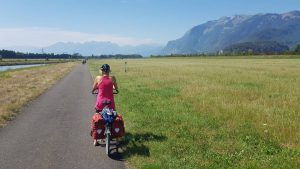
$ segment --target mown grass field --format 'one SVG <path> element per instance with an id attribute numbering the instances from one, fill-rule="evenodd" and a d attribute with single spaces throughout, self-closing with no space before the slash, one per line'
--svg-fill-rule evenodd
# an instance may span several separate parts
<path id="1" fill-rule="evenodd" d="M 116 97 L 116 108 L 124 116 L 127 134 L 123 142 L 124 155 L 130 168 L 154 169 L 159 168 L 255 168 L 300 168 L 300 59 L 235 59 L 167 58 L 166 59 L 110 60 L 89 61 L 89 66 L 93 76 L 97 75 L 99 66 L 104 63 L 111 64 L 112 74 L 117 77 L 120 93 Z M 127 61 L 128 71 L 124 72 L 124 61 Z"/>
<path id="2" fill-rule="evenodd" d="M 79 62 L 67 62 L 69 63 L 52 64 L 44 66 L 35 67 L 19 69 L 1 72 L 0 73 L 0 124 L 0 128 L 4 126 L 8 121 L 14 118 L 21 108 L 41 94 L 48 88 L 53 85 L 74 67 Z"/>

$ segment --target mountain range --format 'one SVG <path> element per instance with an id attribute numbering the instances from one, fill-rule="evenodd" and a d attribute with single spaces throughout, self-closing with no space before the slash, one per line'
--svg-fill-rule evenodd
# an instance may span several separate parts
<path id="1" fill-rule="evenodd" d="M 160 53 L 163 47 L 162 45 L 154 44 L 147 44 L 135 46 L 125 45 L 127 46 L 121 46 L 115 43 L 110 42 L 96 41 L 91 41 L 89 42 L 80 43 L 70 42 L 59 42 L 49 46 L 41 48 L 32 47 L 20 46 L 13 47 L 7 48 L 7 49 L 28 53 L 26 52 L 39 53 L 44 52 L 46 53 L 63 54 L 63 53 L 70 54 L 78 53 L 84 56 L 98 55 L 109 54 L 139 54 L 143 56 L 145 56 L 156 55 Z"/>
<path id="2" fill-rule="evenodd" d="M 153 44 L 149 44 L 134 46 L 127 45 L 125 46 L 119 46 L 118 44 L 109 42 L 101 42 L 91 41 L 93 42 L 77 43 L 71 43 L 73 42 L 66 43 L 60 42 L 45 48 L 44 49 L 45 52 L 54 53 L 79 53 L 85 56 L 93 55 L 110 54 L 140 54 L 144 56 L 148 56 L 152 54 L 158 54 L 161 50 L 163 47 L 159 45 Z"/>
<path id="3" fill-rule="evenodd" d="M 237 15 L 230 17 L 223 17 L 217 20 L 207 22 L 203 24 L 194 27 L 187 32 L 179 39 L 168 42 L 165 48 L 163 49 L 162 54 L 180 54 L 203 53 L 217 52 L 235 44 L 239 44 L 249 42 L 264 42 L 269 41 L 276 42 L 289 47 L 292 48 L 299 44 L 300 44 L 300 11 L 293 11 L 288 13 L 278 14 L 273 13 L 250 15 Z"/>

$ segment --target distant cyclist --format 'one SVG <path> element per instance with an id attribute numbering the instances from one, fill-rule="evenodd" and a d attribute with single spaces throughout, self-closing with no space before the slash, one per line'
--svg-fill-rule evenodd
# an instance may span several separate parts
<path id="1" fill-rule="evenodd" d="M 103 101 L 108 100 L 111 102 L 108 106 L 112 109 L 115 110 L 115 105 L 113 93 L 114 88 L 118 93 L 118 88 L 117 84 L 116 79 L 114 76 L 110 76 L 109 74 L 111 70 L 110 71 L 110 66 L 107 64 L 103 64 L 100 68 L 101 71 L 101 75 L 96 77 L 94 82 L 92 92 L 93 92 L 96 90 L 98 90 L 98 95 L 97 97 L 95 106 L 96 112 L 101 112 L 104 107 L 103 102 Z"/>

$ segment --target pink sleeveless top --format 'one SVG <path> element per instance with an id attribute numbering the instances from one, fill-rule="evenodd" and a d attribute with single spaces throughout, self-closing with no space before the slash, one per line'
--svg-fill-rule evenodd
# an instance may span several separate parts
<path id="1" fill-rule="evenodd" d="M 103 101 L 107 100 L 111 101 L 111 105 L 110 103 L 109 108 L 116 110 L 115 109 L 115 105 L 113 93 L 113 84 L 109 77 L 110 76 L 103 76 L 102 79 L 101 83 L 98 86 L 98 93 L 95 107 L 96 109 L 101 111 L 104 108 Z"/>

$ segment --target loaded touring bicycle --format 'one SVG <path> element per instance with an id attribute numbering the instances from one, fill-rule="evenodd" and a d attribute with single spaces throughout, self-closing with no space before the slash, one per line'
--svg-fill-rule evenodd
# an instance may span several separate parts
<path id="1" fill-rule="evenodd" d="M 94 114 L 91 121 L 91 132 L 90 130 L 91 135 L 96 142 L 95 147 L 98 143 L 97 140 L 101 140 L 105 142 L 105 144 L 106 154 L 109 155 L 110 154 L 111 146 L 111 141 L 112 141 L 116 142 L 116 146 L 118 146 L 117 139 L 124 136 L 125 134 L 125 129 L 123 120 L 122 116 L 118 114 L 115 110 L 109 108 L 109 104 L 111 104 L 112 103 L 108 100 L 103 100 L 104 108 L 100 111 Z M 114 92 L 114 94 L 118 94 L 118 92 Z M 98 93 L 94 93 L 92 94 L 96 94 Z"/>

